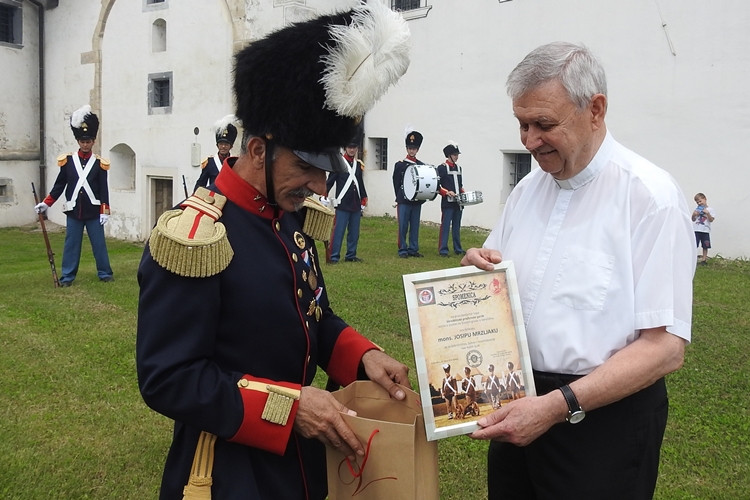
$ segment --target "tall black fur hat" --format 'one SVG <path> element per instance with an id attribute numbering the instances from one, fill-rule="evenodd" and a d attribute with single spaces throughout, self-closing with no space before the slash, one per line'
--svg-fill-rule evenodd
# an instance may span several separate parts
<path id="1" fill-rule="evenodd" d="M 445 156 L 445 158 L 449 158 L 451 156 L 449 155 L 457 154 L 461 154 L 457 144 L 455 142 L 451 141 L 450 141 L 448 145 L 444 148 L 443 147 L 443 152 Z"/>
<path id="2" fill-rule="evenodd" d="M 423 141 L 423 137 L 422 134 L 416 131 L 410 131 L 406 136 L 405 140 L 405 144 L 407 148 L 412 147 L 420 148 Z"/>
<path id="3" fill-rule="evenodd" d="M 85 105 L 72 113 L 70 120 L 70 125 L 76 140 L 84 140 L 88 139 L 95 140 L 97 136 L 99 127 L 99 120 L 96 114 L 92 113 L 90 105 Z"/>
<path id="4" fill-rule="evenodd" d="M 358 124 L 367 110 L 405 73 L 409 63 L 410 34 L 408 26 L 401 16 L 387 8 L 379 0 L 370 0 L 347 12 L 322 16 L 312 20 L 286 27 L 252 43 L 235 56 L 234 77 L 234 91 L 237 104 L 236 115 L 241 121 L 245 131 L 255 136 L 264 137 L 292 150 L 301 158 L 312 165 L 327 171 L 344 168 L 339 152 L 356 134 Z"/>
<path id="5" fill-rule="evenodd" d="M 224 142 L 233 145 L 236 139 L 238 132 L 236 127 L 233 123 L 237 118 L 233 115 L 227 115 L 214 124 L 215 135 L 217 144 Z"/>

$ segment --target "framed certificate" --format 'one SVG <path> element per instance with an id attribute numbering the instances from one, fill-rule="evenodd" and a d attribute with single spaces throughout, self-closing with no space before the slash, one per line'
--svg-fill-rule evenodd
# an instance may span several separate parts
<path id="1" fill-rule="evenodd" d="M 484 271 L 472 266 L 403 275 L 403 281 L 427 436 L 429 441 L 469 433 L 479 428 L 476 420 L 513 400 L 529 395 L 536 395 L 515 273 L 512 260 L 496 264 L 493 271 Z"/>

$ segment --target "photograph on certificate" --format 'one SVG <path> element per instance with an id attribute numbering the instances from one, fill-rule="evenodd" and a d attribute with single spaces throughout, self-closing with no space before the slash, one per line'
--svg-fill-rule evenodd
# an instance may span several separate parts
<path id="1" fill-rule="evenodd" d="M 404 275 L 403 280 L 426 429 L 429 440 L 470 433 L 478 428 L 477 420 L 511 401 L 530 395 L 535 395 L 535 391 L 513 264 L 510 260 L 496 265 L 494 271 L 483 271 L 471 266 Z"/>

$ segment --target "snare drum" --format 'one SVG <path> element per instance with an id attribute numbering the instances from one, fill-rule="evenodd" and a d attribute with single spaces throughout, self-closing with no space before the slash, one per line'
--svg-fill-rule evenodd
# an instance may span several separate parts
<path id="1" fill-rule="evenodd" d="M 468 191 L 464 193 L 460 193 L 458 201 L 461 206 L 473 205 L 478 204 L 483 202 L 482 193 L 481 191 Z"/>
<path id="2" fill-rule="evenodd" d="M 429 165 L 410 165 L 405 172 L 403 183 L 404 196 L 411 201 L 421 201 L 434 200 L 438 194 L 439 188 L 439 179 L 436 167 Z"/>

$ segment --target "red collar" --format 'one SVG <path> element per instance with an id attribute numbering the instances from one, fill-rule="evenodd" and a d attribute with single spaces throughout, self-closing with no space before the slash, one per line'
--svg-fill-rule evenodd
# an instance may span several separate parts
<path id="1" fill-rule="evenodd" d="M 344 154 L 343 157 L 351 164 L 352 164 L 354 160 L 355 159 L 347 154 Z"/>
<path id="2" fill-rule="evenodd" d="M 448 160 L 447 158 L 446 163 L 449 167 L 455 168 L 456 166 L 456 164 L 452 161 L 449 158 Z"/>
<path id="3" fill-rule="evenodd" d="M 90 151 L 87 153 L 82 152 L 79 148 L 78 155 L 79 157 L 84 160 L 88 160 L 92 155 L 92 151 Z"/>
<path id="4" fill-rule="evenodd" d="M 232 168 L 237 159 L 236 157 L 230 157 L 225 162 L 227 168 L 222 168 L 217 177 L 215 182 L 220 191 L 224 195 L 231 201 L 243 209 L 251 213 L 270 220 L 274 218 L 274 207 L 267 203 L 268 199 L 256 189 L 234 172 Z M 278 218 L 284 212 L 279 209 Z"/>
<path id="5" fill-rule="evenodd" d="M 412 157 L 407 155 L 406 158 L 409 161 L 416 163 L 418 161 L 416 157 L 417 156 Z"/>

